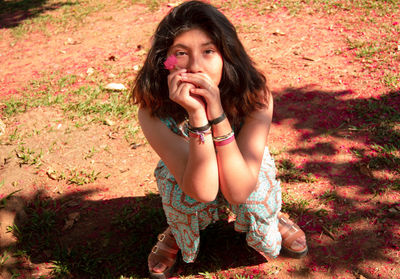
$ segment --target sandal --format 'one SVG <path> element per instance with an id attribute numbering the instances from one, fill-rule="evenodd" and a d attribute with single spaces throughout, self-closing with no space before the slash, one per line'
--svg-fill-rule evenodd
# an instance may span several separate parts
<path id="1" fill-rule="evenodd" d="M 148 258 L 148 262 L 150 277 L 154 279 L 166 279 L 170 277 L 173 272 L 176 262 L 177 254 L 180 248 L 174 248 L 172 247 L 177 246 L 174 238 L 169 227 L 164 232 L 157 237 L 158 241 L 156 245 L 152 249 L 150 254 Z M 167 267 L 165 269 L 163 272 L 157 272 L 153 271 L 153 268 L 160 263 Z M 152 267 L 150 267 L 151 263 L 156 264 Z"/>
<path id="2" fill-rule="evenodd" d="M 282 251 L 286 253 L 289 256 L 295 258 L 299 258 L 303 257 L 307 254 L 308 250 L 307 243 L 303 247 L 297 248 L 292 248 L 292 244 L 301 237 L 305 238 L 305 234 L 298 225 L 293 222 L 289 218 L 286 214 L 282 213 L 278 214 L 279 226 L 279 230 L 282 236 Z"/>

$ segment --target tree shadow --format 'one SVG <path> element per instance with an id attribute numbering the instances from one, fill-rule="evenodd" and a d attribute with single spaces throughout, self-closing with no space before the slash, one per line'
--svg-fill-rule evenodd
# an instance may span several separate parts
<path id="1" fill-rule="evenodd" d="M 16 27 L 24 21 L 29 19 L 34 18 L 47 11 L 55 10 L 64 6 L 80 5 L 78 2 L 53 2 L 48 5 L 48 0 L 0 0 L 0 29 L 5 28 L 11 28 Z"/>
<path id="2" fill-rule="evenodd" d="M 331 211 L 302 207 L 295 204 L 285 206 L 292 216 L 297 216 L 298 223 L 309 237 L 310 250 L 305 268 L 293 271 L 293 275 L 304 276 L 314 271 L 335 272 L 335 270 L 350 270 L 354 274 L 361 274 L 367 278 L 379 278 L 377 274 L 362 274 L 358 266 L 367 261 L 373 261 L 390 265 L 397 260 L 385 253 L 389 250 L 397 250 L 400 244 L 400 239 L 397 232 L 400 225 L 400 204 L 373 200 L 380 193 L 400 190 L 400 109 L 400 91 L 392 91 L 378 98 L 347 98 L 353 91 L 329 91 L 317 90 L 311 87 L 289 88 L 276 93 L 274 122 L 279 125 L 282 121 L 289 121 L 300 134 L 299 145 L 285 151 L 291 154 L 303 156 L 308 159 L 303 165 L 304 172 L 311 173 L 328 180 L 333 188 L 348 187 L 357 190 L 356 196 L 347 196 L 334 190 L 317 197 L 322 204 L 328 204 Z M 348 151 L 351 155 L 352 160 L 332 161 L 331 157 L 340 152 L 337 142 L 341 139 L 358 143 L 365 143 L 367 148 L 352 148 Z M 392 174 L 390 177 L 375 176 L 374 171 L 386 170 Z M 322 155 L 314 158 L 311 155 Z M 310 188 L 315 187 L 310 183 Z M 303 144 L 305 140 L 309 144 Z"/>
<path id="3" fill-rule="evenodd" d="M 37 264 L 49 263 L 49 268 L 53 266 L 51 276 L 55 278 L 117 278 L 121 276 L 137 278 L 148 278 L 147 257 L 156 241 L 157 235 L 167 227 L 160 197 L 154 194 L 150 194 L 144 197 L 121 198 L 106 200 L 92 201 L 85 198 L 94 192 L 87 191 L 63 195 L 56 199 L 48 197 L 42 192 L 37 192 L 33 198 L 23 198 L 26 205 L 25 209 L 17 215 L 14 221 L 13 232 L 17 239 L 16 247 L 1 247 L 2 250 L 12 250 L 23 257 L 29 258 L 32 263 Z M 266 262 L 263 257 L 247 246 L 244 236 L 234 231 L 232 226 L 222 221 L 209 226 L 206 230 L 201 232 L 201 240 L 200 251 L 195 264 L 188 264 L 179 262 L 177 267 L 180 275 L 196 275 L 200 272 L 211 272 L 246 265 L 252 265 Z M 21 265 L 17 263 L 12 263 L 7 266 L 7 261 L 3 268 L 22 274 L 32 275 L 35 271 L 28 265 Z"/>
<path id="4" fill-rule="evenodd" d="M 289 119 L 293 121 L 293 128 L 300 132 L 300 141 L 312 142 L 309 147 L 293 148 L 286 152 L 305 156 L 317 154 L 332 156 L 339 152 L 338 148 L 334 146 L 331 142 L 321 141 L 321 137 L 327 136 L 336 139 L 344 139 L 356 142 L 365 142 L 372 150 L 354 148 L 347 150 L 355 159 L 348 163 L 340 162 L 334 163 L 323 160 L 308 160 L 304 167 L 305 171 L 326 177 L 335 185 L 357 185 L 367 191 L 379 191 L 387 189 L 390 184 L 394 190 L 400 190 L 398 178 L 379 178 L 372 175 L 371 171 L 388 169 L 400 174 L 400 155 L 396 151 L 400 149 L 400 91 L 392 91 L 378 98 L 365 98 L 341 99 L 347 95 L 355 94 L 350 90 L 336 92 L 316 90 L 311 87 L 303 87 L 301 88 L 289 88 L 279 92 L 275 92 L 274 123 L 278 124 L 285 120 Z M 334 174 L 330 174 L 334 168 Z"/>

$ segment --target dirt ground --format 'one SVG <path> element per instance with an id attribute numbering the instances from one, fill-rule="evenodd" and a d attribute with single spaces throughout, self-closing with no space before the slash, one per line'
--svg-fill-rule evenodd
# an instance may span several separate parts
<path id="1" fill-rule="evenodd" d="M 355 151 L 368 152 L 369 134 L 340 128 L 360 119 L 354 119 L 351 108 L 356 105 L 367 106 L 371 99 L 387 96 L 391 90 L 383 84 L 378 73 L 372 74 L 354 59 L 345 38 L 361 36 L 351 24 L 351 13 L 344 11 L 334 14 L 317 13 L 306 10 L 294 15 L 283 8 L 261 14 L 252 9 L 238 7 L 234 9 L 221 8 L 237 28 L 243 43 L 259 69 L 265 72 L 274 95 L 274 118 L 268 143 L 278 161 L 289 160 L 305 173 L 311 173 L 314 181 L 302 181 L 282 184 L 285 193 L 294 199 L 307 200 L 309 211 L 291 210 L 306 233 L 310 250 L 309 255 L 303 259 L 297 260 L 281 257 L 265 262 L 258 259 L 249 266 L 235 266 L 225 263 L 220 271 L 208 270 L 221 275 L 244 272 L 262 278 L 400 278 L 399 231 L 399 191 L 372 191 L 370 186 L 385 187 L 385 183 L 399 179 L 399 173 L 392 170 L 367 170 Z M 63 226 L 71 225 L 62 232 L 64 238 L 74 241 L 102 227 L 111 226 L 109 215 L 133 198 L 140 199 L 158 192 L 153 175 L 154 167 L 159 159 L 138 129 L 134 145 L 124 138 L 124 132 L 116 127 L 129 123 L 138 128 L 136 119 L 114 119 L 114 123 L 86 125 L 84 129 L 74 128 L 77 120 L 66 118 L 63 111 L 53 106 L 40 106 L 11 117 L 1 116 L 6 130 L 0 137 L 0 187 L 1 198 L 15 191 L 19 191 L 1 211 L 1 248 L 5 249 L 16 244 L 16 238 L 6 229 L 24 215 L 23 205 L 39 193 L 54 201 L 68 201 L 70 205 Z M 11 96 L 18 96 L 35 80 L 70 74 L 85 78 L 91 73 L 87 69 L 94 69 L 103 84 L 114 82 L 129 86 L 142 62 L 148 49 L 151 35 L 160 19 L 169 11 L 172 5 L 163 4 L 151 13 L 146 5 L 129 5 L 120 3 L 90 14 L 82 25 L 72 30 L 59 30 L 53 25 L 47 26 L 48 34 L 33 30 L 16 41 L 9 28 L 0 28 L 0 103 Z M 21 278 L 38 278 L 49 273 L 49 262 L 30 259 L 21 264 Z M 78 186 L 53 175 L 65 171 L 82 170 L 99 173 L 94 181 Z M 25 147 L 43 151 L 40 167 L 22 163 L 18 153 L 22 141 Z M 143 269 L 138 263 L 132 263 L 131 276 L 145 277 Z M 322 202 L 320 197 L 330 191 L 336 193 L 336 200 Z M 201 276 L 189 273 L 181 262 L 177 272 L 182 276 Z M 17 129 L 21 139 L 11 144 L 8 140 Z M 10 258 L 7 264 L 9 268 L 17 266 L 18 258 Z M 324 222 L 339 224 L 334 232 Z M 11 276 L 4 263 L 2 277 Z M 55 9 L 44 12 L 55 15 L 59 10 Z M 68 214 L 78 212 L 75 219 Z M 319 216 L 322 208 L 327 215 Z M 241 250 L 253 257 L 254 253 Z M 199 260 L 208 260 L 204 255 Z M 377 21 L 389 19 L 380 17 Z"/>

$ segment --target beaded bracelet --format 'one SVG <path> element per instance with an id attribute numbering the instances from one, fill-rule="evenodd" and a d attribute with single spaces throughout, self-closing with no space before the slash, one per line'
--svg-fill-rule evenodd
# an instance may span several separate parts
<path id="1" fill-rule="evenodd" d="M 189 127 L 188 128 L 188 133 L 189 137 L 195 138 L 199 138 L 199 141 L 202 143 L 206 142 L 205 141 L 205 135 L 211 134 L 211 127 L 204 131 L 200 131 L 194 130 Z"/>
<path id="2" fill-rule="evenodd" d="M 226 117 L 225 113 L 223 111 L 222 115 L 216 118 L 209 121 L 210 126 L 211 125 L 215 125 L 223 121 Z"/>
<path id="3" fill-rule="evenodd" d="M 214 137 L 213 138 L 213 139 L 215 146 L 222 146 L 228 144 L 234 140 L 235 139 L 234 132 L 232 131 L 227 134 L 222 136 Z"/>
<path id="4" fill-rule="evenodd" d="M 225 140 L 233 136 L 234 134 L 234 132 L 232 131 L 228 133 L 228 134 L 220 136 L 214 137 L 213 136 L 213 141 L 216 142 L 220 142 Z"/>
<path id="5" fill-rule="evenodd" d="M 233 134 L 232 136 L 222 141 L 216 142 L 214 142 L 215 146 L 221 146 L 226 145 L 230 143 L 234 140 L 235 140 L 235 136 Z"/>
<path id="6" fill-rule="evenodd" d="M 195 127 L 191 126 L 188 122 L 188 127 L 189 131 L 203 132 L 209 130 L 211 127 L 210 123 L 207 123 L 206 125 L 199 127 Z"/>

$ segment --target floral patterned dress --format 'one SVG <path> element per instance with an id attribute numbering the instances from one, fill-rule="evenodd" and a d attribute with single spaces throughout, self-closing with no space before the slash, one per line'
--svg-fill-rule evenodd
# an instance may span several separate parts
<path id="1" fill-rule="evenodd" d="M 278 220 L 277 215 L 281 208 L 281 189 L 280 184 L 275 177 L 275 165 L 267 146 L 264 151 L 263 159 L 258 177 L 258 181 L 256 189 L 251 193 L 248 199 L 244 204 L 236 205 L 230 205 L 220 194 L 216 200 L 208 203 L 201 203 L 182 192 L 175 179 L 166 166 L 163 161 L 159 161 L 154 173 L 157 181 L 157 185 L 162 199 L 163 208 L 169 225 L 179 247 L 180 247 L 183 259 L 187 263 L 193 262 L 196 258 L 199 247 L 200 239 L 200 230 L 204 229 L 211 223 L 219 220 L 219 212 L 223 206 L 227 206 L 236 216 L 234 227 L 236 231 L 246 233 L 246 240 L 249 245 L 265 257 L 275 257 L 279 254 L 281 247 L 281 235 L 278 229 Z M 185 127 L 181 127 L 171 118 L 161 119 L 174 133 L 187 138 L 187 131 Z"/>

